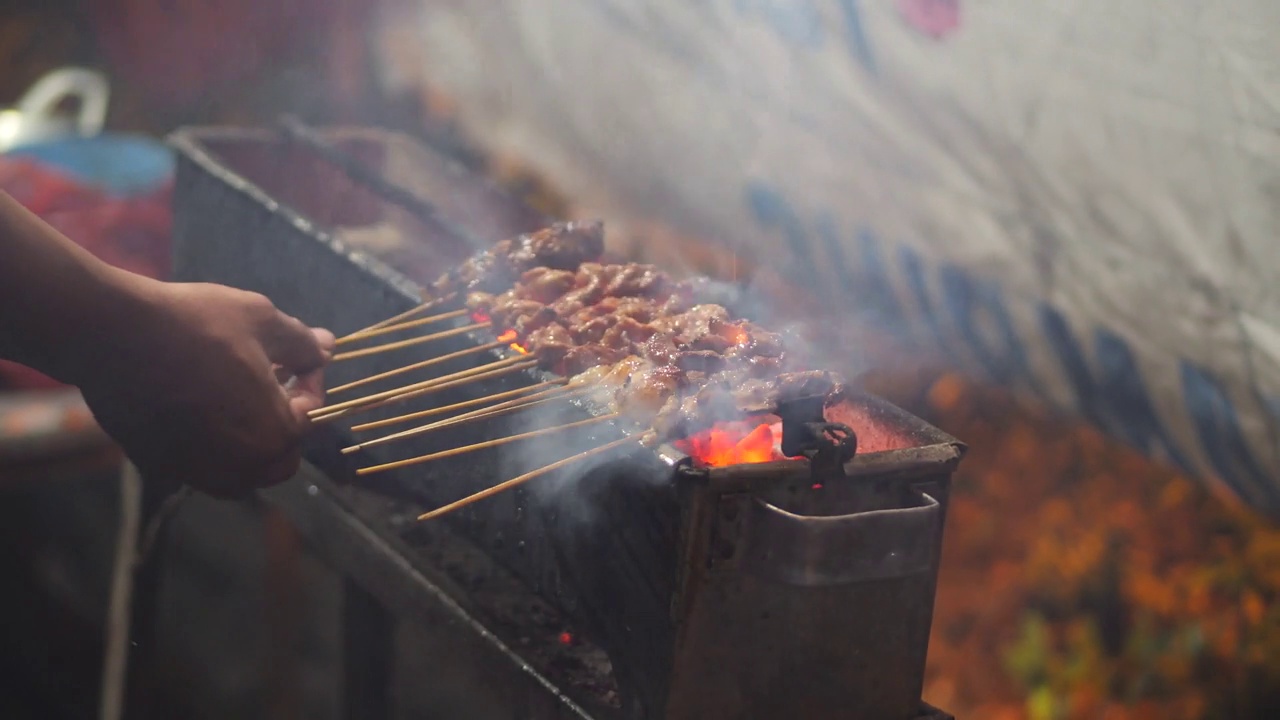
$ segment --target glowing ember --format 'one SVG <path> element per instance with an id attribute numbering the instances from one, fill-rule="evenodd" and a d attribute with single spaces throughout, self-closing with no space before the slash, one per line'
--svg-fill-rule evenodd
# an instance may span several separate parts
<path id="1" fill-rule="evenodd" d="M 568 632 L 561 632 L 558 638 L 560 644 L 565 645 L 571 645 L 573 641 L 573 636 Z"/>
<path id="2" fill-rule="evenodd" d="M 500 342 L 509 342 L 512 349 L 522 354 L 529 354 L 527 349 L 514 341 L 518 339 L 518 335 L 515 330 L 509 329 L 498 336 L 497 340 Z"/>
<path id="3" fill-rule="evenodd" d="M 764 423 L 754 426 L 744 422 L 718 424 L 708 431 L 675 443 L 676 447 L 690 456 L 700 465 L 713 467 L 768 462 L 787 459 L 780 450 L 781 423 Z"/>

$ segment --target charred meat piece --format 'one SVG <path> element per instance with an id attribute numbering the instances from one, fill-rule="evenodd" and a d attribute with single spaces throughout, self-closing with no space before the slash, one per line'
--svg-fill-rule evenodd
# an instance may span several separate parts
<path id="1" fill-rule="evenodd" d="M 443 297 L 449 294 L 476 291 L 497 292 L 510 287 L 522 273 L 536 267 L 575 271 L 584 263 L 599 258 L 604 249 L 603 224 L 599 222 L 569 222 L 556 224 L 538 231 L 498 242 L 491 248 L 469 259 L 453 271 L 444 275 L 432 284 L 431 289 L 433 297 Z"/>
<path id="2" fill-rule="evenodd" d="M 557 223 L 547 228 L 520 236 L 516 241 L 509 255 L 510 264 L 522 271 L 542 266 L 554 270 L 577 270 L 583 263 L 598 259 L 604 252 L 604 231 L 602 221 Z"/>
<path id="3" fill-rule="evenodd" d="M 610 277 L 607 267 L 598 263 L 584 263 L 577 271 L 574 287 L 556 302 L 564 305 L 566 310 L 571 306 L 582 308 L 596 304 L 602 299 Z"/>
<path id="4" fill-rule="evenodd" d="M 641 346 L 657 332 L 650 325 L 644 324 L 630 317 L 620 315 L 615 321 L 603 334 L 600 340 L 601 344 L 606 346 L 620 349 L 625 348 L 632 352 Z"/>
<path id="5" fill-rule="evenodd" d="M 538 358 L 540 365 L 545 369 L 554 369 L 560 366 L 566 354 L 576 346 L 570 332 L 560 324 L 550 323 L 530 333 L 525 340 L 525 347 Z"/>
<path id="6" fill-rule="evenodd" d="M 639 354 L 656 363 L 663 364 L 675 364 L 681 351 L 675 340 L 675 336 L 668 333 L 655 332 L 651 337 L 638 348 Z"/>
<path id="7" fill-rule="evenodd" d="M 649 322 L 660 314 L 661 309 L 657 302 L 651 299 L 638 297 L 612 296 L 605 296 L 593 305 L 580 307 L 570 316 L 573 322 L 582 323 L 604 315 L 614 315 L 630 317 L 641 322 Z"/>
<path id="8" fill-rule="evenodd" d="M 741 322 L 734 329 L 736 343 L 727 351 L 733 354 L 739 354 L 779 358 L 785 353 L 783 335 L 776 333 L 770 332 L 751 322 Z"/>
<path id="9" fill-rule="evenodd" d="M 706 374 L 711 374 L 723 369 L 728 360 L 725 356 L 720 353 L 710 350 L 691 350 L 677 353 L 674 358 L 674 364 L 684 371 L 689 372 L 698 372 Z"/>
<path id="10" fill-rule="evenodd" d="M 587 344 L 585 345 L 577 345 L 566 353 L 562 361 L 562 366 L 559 370 L 559 375 L 572 376 L 599 365 L 610 365 L 617 362 L 628 354 L 596 344 Z"/>
<path id="11" fill-rule="evenodd" d="M 606 296 L 615 297 L 667 297 L 671 289 L 669 279 L 652 265 L 629 264 L 628 265 L 610 266 L 613 272 L 605 291 Z"/>
<path id="12" fill-rule="evenodd" d="M 777 377 L 785 368 L 785 358 L 762 355 L 748 355 L 744 361 L 751 377 L 757 379 L 765 379 Z"/>
<path id="13" fill-rule="evenodd" d="M 598 387 L 612 409 L 648 426 L 646 437 L 655 443 L 697 432 L 721 422 L 739 420 L 745 416 L 773 414 L 780 403 L 795 398 L 821 396 L 831 401 L 843 393 L 843 380 L 834 373 L 824 371 L 788 372 L 770 379 L 750 377 L 750 371 L 742 368 L 729 368 L 720 372 L 710 373 L 632 356 L 613 365 L 592 367 L 571 380 L 571 384 Z"/>
<path id="14" fill-rule="evenodd" d="M 617 411 L 634 419 L 649 422 L 672 398 L 676 397 L 682 383 L 682 371 L 673 366 L 667 365 L 659 366 L 650 364 L 633 371 L 628 380 L 615 394 L 614 399 Z"/>
<path id="15" fill-rule="evenodd" d="M 482 291 L 495 292 L 509 286 L 516 279 L 516 272 L 505 253 L 483 253 L 467 262 L 455 273 L 443 277 L 436 282 L 435 293 L 438 297 L 453 292 Z"/>
<path id="16" fill-rule="evenodd" d="M 727 310 L 721 306 L 715 305 L 698 305 L 681 314 L 658 317 L 652 323 L 659 332 L 668 332 L 693 339 L 718 332 L 725 325 L 729 324 L 729 316 Z"/>
<path id="17" fill-rule="evenodd" d="M 536 301 L 523 299 L 514 296 L 508 292 L 495 298 L 489 309 L 489 314 L 494 324 L 494 328 L 500 332 L 507 329 L 514 329 L 521 319 L 542 313 L 547 306 Z"/>
<path id="18" fill-rule="evenodd" d="M 575 331 L 575 336 L 579 342 L 584 344 L 599 343 L 607 332 L 618 322 L 619 318 L 612 315 L 603 315 L 592 319 L 586 322 L 574 325 Z"/>
<path id="19" fill-rule="evenodd" d="M 524 272 L 520 279 L 518 287 L 520 296 L 524 298 L 537 301 L 545 304 L 549 304 L 557 300 L 575 287 L 576 279 L 576 273 L 569 270 L 558 270 L 541 267 L 537 267 Z"/>
<path id="20" fill-rule="evenodd" d="M 517 316 L 508 326 L 516 331 L 518 337 L 526 337 L 531 333 L 550 324 L 554 323 L 558 320 L 558 316 L 550 307 L 543 305 L 534 310 L 531 308 Z"/>

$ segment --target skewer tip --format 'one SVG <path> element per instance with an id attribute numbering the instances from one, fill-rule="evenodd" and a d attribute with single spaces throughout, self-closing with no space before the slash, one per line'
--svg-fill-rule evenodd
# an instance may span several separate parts
<path id="1" fill-rule="evenodd" d="M 462 499 L 419 515 L 417 521 L 431 520 L 525 483 L 547 473 L 571 464 L 633 442 L 634 438 L 628 437 L 612 441 L 580 453 L 562 459 L 526 473 Z"/>

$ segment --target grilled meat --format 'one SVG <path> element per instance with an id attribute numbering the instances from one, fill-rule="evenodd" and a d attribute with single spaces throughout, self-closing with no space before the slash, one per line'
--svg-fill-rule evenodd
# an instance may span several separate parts
<path id="1" fill-rule="evenodd" d="M 601 225 L 566 223 L 502 243 L 446 278 L 451 287 L 464 289 L 466 305 L 478 317 L 488 317 L 495 331 L 515 330 L 521 344 L 546 370 L 571 378 L 570 384 L 597 388 L 602 403 L 648 427 L 645 442 L 657 442 L 703 429 L 717 422 L 774 412 L 780 402 L 803 397 L 839 398 L 844 382 L 834 373 L 797 369 L 785 350 L 783 337 L 746 320 L 735 319 L 724 306 L 705 301 L 704 290 L 715 284 L 697 280 L 675 282 L 652 265 L 599 263 L 603 234 Z"/>
<path id="2" fill-rule="evenodd" d="M 536 268 L 555 270 L 577 271 L 584 263 L 596 260 L 603 254 L 604 246 L 603 224 L 597 221 L 558 223 L 538 231 L 498 242 L 490 249 L 473 257 L 432 284 L 431 290 L 434 297 L 443 297 L 455 293 L 465 294 L 477 291 L 493 293 L 509 287 L 527 271 Z"/>

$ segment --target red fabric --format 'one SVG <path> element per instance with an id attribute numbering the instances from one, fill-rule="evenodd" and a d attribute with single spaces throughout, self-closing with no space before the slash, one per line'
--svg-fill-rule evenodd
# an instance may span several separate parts
<path id="1" fill-rule="evenodd" d="M 144 196 L 125 198 L 114 198 L 29 160 L 0 158 L 0 188 L 68 237 L 108 263 L 146 276 L 163 279 L 167 276 L 170 260 L 171 213 L 170 208 L 170 188 L 166 187 Z M 60 386 L 57 382 L 23 366 L 0 360 L 0 387 L 27 389 L 46 389 Z"/>

